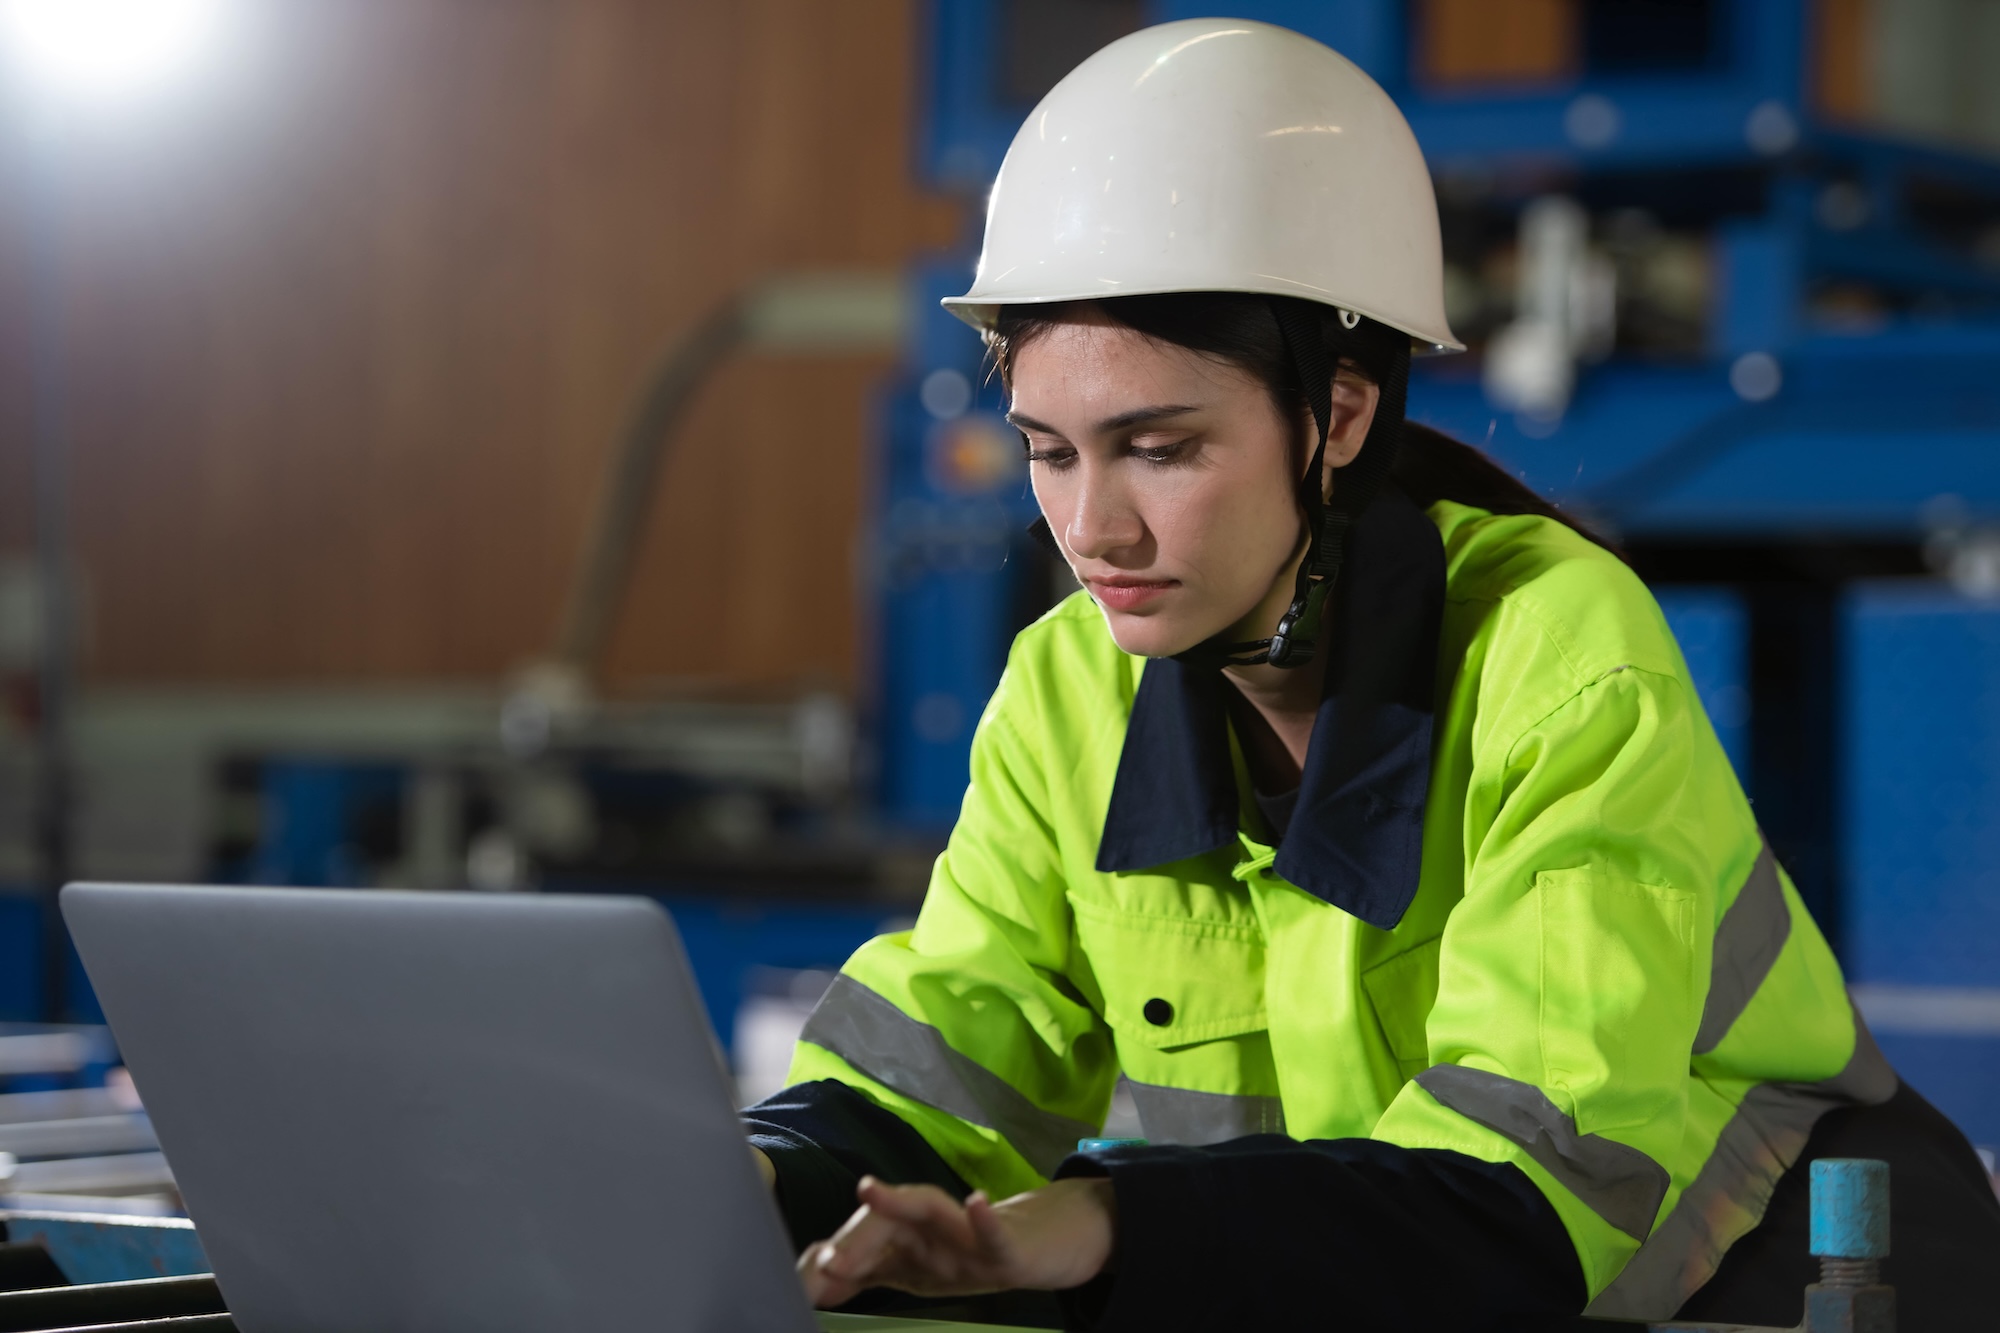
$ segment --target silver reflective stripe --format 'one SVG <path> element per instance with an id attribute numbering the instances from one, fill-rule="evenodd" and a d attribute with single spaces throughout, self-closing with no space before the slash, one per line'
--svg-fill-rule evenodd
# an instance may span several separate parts
<path id="1" fill-rule="evenodd" d="M 1713 1276 L 1730 1246 L 1760 1222 L 1779 1179 L 1797 1161 L 1818 1118 L 1828 1110 L 1852 1104 L 1879 1104 L 1894 1094 L 1898 1080 L 1857 1013 L 1855 1051 L 1840 1074 L 1816 1084 L 1766 1082 L 1751 1089 L 1718 1136 L 1714 1150 L 1669 1213 L 1614 1280 L 1585 1310 L 1589 1316 L 1634 1320 L 1671 1318 L 1688 1298 Z"/>
<path id="2" fill-rule="evenodd" d="M 952 1048 L 939 1030 L 902 1012 L 895 1004 L 847 976 L 838 976 L 807 1022 L 800 1039 L 822 1047 L 885 1086 L 973 1124 L 999 1132 L 1033 1168 L 1046 1177 L 1074 1150 L 1079 1139 L 1097 1134 L 1098 1126 L 1043 1110 L 993 1072 Z"/>
<path id="3" fill-rule="evenodd" d="M 1142 1083 L 1127 1079 L 1147 1140 L 1157 1144 L 1208 1145 L 1258 1133 L 1284 1133 L 1285 1125 L 1281 1102 L 1277 1097 L 1210 1093 Z"/>
<path id="4" fill-rule="evenodd" d="M 1791 919 L 1775 858 L 1767 842 L 1762 848 L 1746 880 L 1717 927 L 1713 948 L 1710 986 L 1693 1048 L 1696 1055 L 1713 1051 L 1748 1006 L 1790 936 Z"/>
<path id="5" fill-rule="evenodd" d="M 1639 1150 L 1595 1134 L 1580 1134 L 1573 1119 L 1559 1109 L 1539 1087 L 1486 1071 L 1458 1065 L 1436 1065 L 1414 1079 L 1440 1104 L 1510 1139 L 1587 1206 L 1617 1230 L 1642 1241 L 1651 1230 L 1671 1180 L 1668 1170 Z"/>

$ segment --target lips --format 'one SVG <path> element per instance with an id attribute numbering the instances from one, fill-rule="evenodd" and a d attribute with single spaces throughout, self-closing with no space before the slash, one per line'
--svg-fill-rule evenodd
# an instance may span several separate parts
<path id="1" fill-rule="evenodd" d="M 1094 598 L 1107 609 L 1125 612 L 1134 611 L 1156 600 L 1178 585 L 1177 580 L 1150 580 L 1121 577 L 1112 579 L 1087 578 L 1085 581 Z"/>

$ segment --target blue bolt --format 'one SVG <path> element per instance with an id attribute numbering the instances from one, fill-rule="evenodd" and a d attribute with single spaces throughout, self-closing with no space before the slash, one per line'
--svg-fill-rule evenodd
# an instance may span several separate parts
<path id="1" fill-rule="evenodd" d="M 1811 1205 L 1810 1246 L 1812 1255 L 1829 1259 L 1878 1260 L 1890 1254 L 1889 1164 L 1875 1159 L 1819 1159 L 1811 1164 Z"/>

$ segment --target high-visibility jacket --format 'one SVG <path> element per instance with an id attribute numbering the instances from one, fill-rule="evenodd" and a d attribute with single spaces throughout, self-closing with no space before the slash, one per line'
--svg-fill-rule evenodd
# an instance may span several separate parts
<path id="1" fill-rule="evenodd" d="M 1547 518 L 1494 515 L 1442 500 L 1425 511 L 1443 539 L 1447 570 L 1417 895 L 1392 929 L 1381 929 L 1282 878 L 1248 797 L 1233 845 L 1141 871 L 1099 871 L 1100 842 L 1144 661 L 1119 651 L 1087 596 L 1072 596 L 1020 635 L 973 740 L 970 788 L 914 929 L 871 940 L 845 966 L 797 1046 L 791 1081 L 842 1081 L 911 1124 L 966 1182 L 999 1197 L 1041 1184 L 1080 1138 L 1099 1131 L 1118 1075 L 1128 1078 L 1149 1140 L 1202 1144 L 1267 1130 L 1303 1139 L 1369 1138 L 1516 1165 L 1545 1195 L 1572 1238 L 1596 1316 L 1668 1318 L 1750 1228 L 1825 1109 L 1887 1099 L 1897 1082 L 1854 1015 L 1835 959 L 1762 837 L 1655 601 L 1618 559 Z M 1251 790 L 1232 740 L 1238 792 Z"/>

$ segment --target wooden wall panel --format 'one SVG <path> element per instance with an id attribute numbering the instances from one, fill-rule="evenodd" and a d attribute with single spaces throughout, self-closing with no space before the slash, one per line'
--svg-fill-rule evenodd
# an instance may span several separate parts
<path id="1" fill-rule="evenodd" d="M 371 0 L 269 7 L 204 97 L 133 124 L 83 126 L 67 147 L 68 340 L 78 392 L 75 523 L 92 599 L 89 670 L 117 681 L 370 680 L 495 677 L 548 642 L 608 447 L 647 368 L 697 314 L 761 271 L 811 265 L 892 266 L 958 235 L 964 210 L 910 182 L 914 0 L 738 0 Z M 669 463 L 612 655 L 614 680 L 690 679 L 754 687 L 851 678 L 856 642 L 851 554 L 864 482 L 867 397 L 887 362 L 849 359 L 735 365 L 712 387 Z M 19 191 L 0 198 L 0 550 L 26 546 L 22 410 Z"/>
<path id="2" fill-rule="evenodd" d="M 1574 74 L 1579 60 L 1579 16 L 1576 0 L 1421 0 L 1417 13 L 1413 67 L 1417 78 L 1435 87 L 1550 83 Z"/>
<path id="3" fill-rule="evenodd" d="M 1846 123 L 1864 120 L 1873 108 L 1868 75 L 1867 45 L 1871 14 L 1870 0 L 1814 0 L 1811 42 L 1813 55 L 1812 82 L 1819 112 Z"/>

